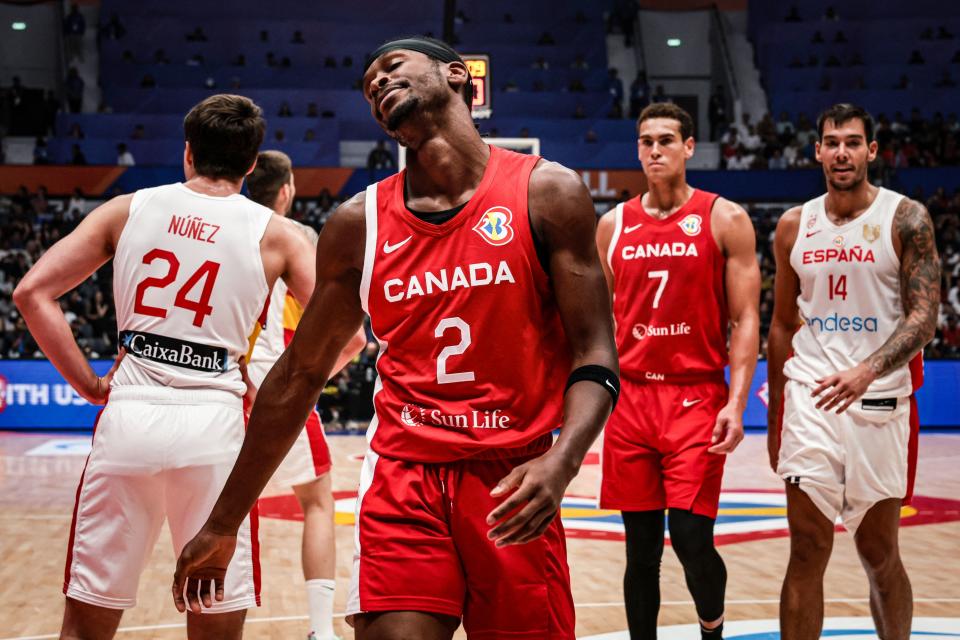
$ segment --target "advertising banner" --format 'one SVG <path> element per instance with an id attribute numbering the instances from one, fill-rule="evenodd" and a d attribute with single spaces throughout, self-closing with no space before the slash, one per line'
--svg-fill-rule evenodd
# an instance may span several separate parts
<path id="1" fill-rule="evenodd" d="M 36 360 L 0 360 L 0 429 L 28 430 L 33 429 L 90 430 L 100 407 L 90 405 L 71 388 L 48 361 Z M 921 427 L 926 428 L 960 428 L 960 361 L 954 360 L 928 361 L 925 365 L 925 383 L 917 394 Z M 760 361 L 757 366 L 744 419 L 746 428 L 765 429 L 767 408 L 766 362 Z M 113 361 L 101 360 L 91 363 L 95 371 L 102 374 L 108 371 Z"/>

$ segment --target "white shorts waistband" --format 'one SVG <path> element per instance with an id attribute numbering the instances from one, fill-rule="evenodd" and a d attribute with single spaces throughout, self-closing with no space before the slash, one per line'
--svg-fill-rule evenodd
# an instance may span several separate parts
<path id="1" fill-rule="evenodd" d="M 129 386 L 125 385 L 111 388 L 107 402 L 121 402 L 134 401 L 152 404 L 185 405 L 208 404 L 214 403 L 242 409 L 242 398 L 229 391 L 214 389 L 183 389 L 167 387 L 137 386 Z"/>

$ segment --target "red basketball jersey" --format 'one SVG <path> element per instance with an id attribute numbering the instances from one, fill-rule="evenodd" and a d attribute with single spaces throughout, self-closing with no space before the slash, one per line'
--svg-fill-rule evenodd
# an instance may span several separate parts
<path id="1" fill-rule="evenodd" d="M 539 157 L 518 154 L 491 146 L 489 160 L 477 191 L 466 206 L 447 222 L 437 225 L 420 220 L 406 208 L 404 200 L 404 171 L 366 189 L 366 247 L 360 296 L 382 350 L 377 362 L 379 378 L 374 395 L 375 415 L 367 434 L 375 452 L 398 459 L 421 462 L 453 461 L 496 448 L 520 448 L 561 425 L 563 389 L 572 361 L 549 278 L 538 261 L 527 209 L 529 176 Z"/>
<path id="2" fill-rule="evenodd" d="M 717 195 L 695 189 L 690 200 L 665 220 L 656 219 L 645 212 L 639 196 L 617 206 L 615 213 L 615 229 L 606 258 L 614 275 L 614 312 L 621 373 L 635 380 L 680 382 L 719 377 L 728 361 L 727 342 L 728 312 L 724 282 L 725 260 L 711 232 L 711 211 Z"/>

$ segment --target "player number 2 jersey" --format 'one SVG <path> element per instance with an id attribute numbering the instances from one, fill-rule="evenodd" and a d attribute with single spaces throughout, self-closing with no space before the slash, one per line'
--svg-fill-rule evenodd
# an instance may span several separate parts
<path id="1" fill-rule="evenodd" d="M 416 217 L 404 206 L 404 171 L 368 188 L 366 195 L 366 247 L 360 297 L 371 319 L 371 327 L 382 348 L 377 363 L 379 378 L 374 395 L 375 416 L 367 433 L 372 449 L 383 456 L 418 462 L 451 461 L 482 453 L 491 448 L 520 448 L 561 425 L 564 384 L 571 368 L 569 349 L 547 274 L 538 261 L 527 209 L 528 181 L 538 159 L 493 147 L 482 180 L 470 202 L 449 221 L 435 226 Z"/>
<path id="2" fill-rule="evenodd" d="M 248 333 L 263 306 L 268 290 L 260 253 L 260 241 L 273 212 L 237 194 L 219 198 L 198 193 L 179 183 L 137 191 L 132 200 L 128 219 L 119 240 L 114 261 L 114 293 L 120 342 L 128 352 L 111 384 L 217 389 L 242 395 L 245 390 L 237 363 L 246 350 Z"/>
<path id="3" fill-rule="evenodd" d="M 857 365 L 883 345 L 904 316 L 900 292 L 899 261 L 892 242 L 892 224 L 896 210 L 903 196 L 881 187 L 875 199 L 865 212 L 845 225 L 837 226 L 828 219 L 825 208 L 826 195 L 805 203 L 802 208 L 798 234 L 790 256 L 790 263 L 799 278 L 800 290 L 797 302 L 803 324 L 792 339 L 793 354 L 784 365 L 784 373 L 788 378 L 815 387 L 816 380 Z M 914 387 L 909 366 L 905 365 L 874 381 L 863 396 L 869 398 L 909 396 Z M 919 358 L 915 362 L 919 372 Z"/>
<path id="4" fill-rule="evenodd" d="M 614 230 L 606 257 L 614 278 L 613 306 L 621 371 L 624 376 L 639 381 L 680 383 L 723 378 L 723 370 L 728 361 L 727 340 L 728 314 L 724 280 L 725 260 L 711 231 L 711 213 L 717 195 L 695 189 L 692 196 L 680 209 L 663 220 L 646 214 L 639 196 L 617 206 L 614 212 Z"/>

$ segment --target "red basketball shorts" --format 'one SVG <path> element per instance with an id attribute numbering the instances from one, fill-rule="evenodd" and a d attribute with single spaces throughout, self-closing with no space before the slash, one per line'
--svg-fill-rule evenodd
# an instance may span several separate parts
<path id="1" fill-rule="evenodd" d="M 717 516 L 723 468 L 727 456 L 708 453 L 717 415 L 727 401 L 728 389 L 723 381 L 690 384 L 638 383 L 624 379 L 619 402 L 604 431 L 600 508 L 633 511 L 679 508 L 712 518 Z"/>
<path id="2" fill-rule="evenodd" d="M 549 435 L 537 447 L 518 457 L 512 451 L 496 459 L 473 459 L 437 464 L 405 462 L 368 452 L 362 468 L 355 541 L 354 569 L 347 607 L 348 620 L 358 614 L 383 611 L 410 610 L 460 617 L 471 640 L 518 639 L 574 640 L 574 615 L 563 529 L 558 515 L 542 537 L 523 545 L 498 548 L 487 537 L 486 517 L 502 499 L 490 498 L 489 491 L 515 467 L 544 451 L 551 444 Z"/>

